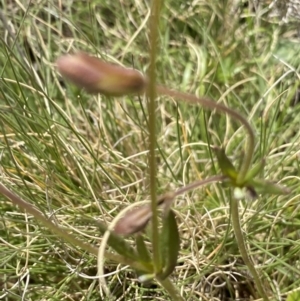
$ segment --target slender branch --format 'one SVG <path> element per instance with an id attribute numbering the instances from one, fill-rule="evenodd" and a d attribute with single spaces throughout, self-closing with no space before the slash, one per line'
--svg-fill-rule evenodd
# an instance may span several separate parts
<path id="1" fill-rule="evenodd" d="M 218 175 L 202 180 L 197 180 L 182 187 L 176 190 L 175 195 L 176 196 L 180 195 L 184 193 L 193 189 L 200 188 L 198 187 L 202 186 L 216 182 L 221 181 L 226 179 L 227 177 L 222 175 Z"/>
<path id="2" fill-rule="evenodd" d="M 165 95 L 194 104 L 199 104 L 204 107 L 212 110 L 216 110 L 219 113 L 225 113 L 232 117 L 233 119 L 237 120 L 243 124 L 248 133 L 248 137 L 249 137 L 246 149 L 245 156 L 240 169 L 237 180 L 237 184 L 242 183 L 250 166 L 251 163 L 255 145 L 254 142 L 255 138 L 253 129 L 249 123 L 246 118 L 244 118 L 241 114 L 226 106 L 222 104 L 216 102 L 208 98 L 201 97 L 201 98 L 194 95 L 177 91 L 171 90 L 165 87 L 161 86 L 157 86 L 157 90 L 159 94 Z"/>
<path id="3" fill-rule="evenodd" d="M 237 242 L 242 258 L 244 262 L 247 266 L 253 277 L 255 284 L 260 295 L 263 299 L 265 301 L 269 301 L 269 299 L 262 285 L 261 280 L 249 256 L 247 251 L 243 234 L 241 228 L 239 216 L 238 206 L 238 202 L 239 201 L 232 197 L 231 202 L 231 215 L 232 223 L 235 235 L 235 238 Z"/>
<path id="4" fill-rule="evenodd" d="M 155 114 L 156 106 L 155 102 L 156 98 L 156 68 L 157 46 L 159 22 L 160 10 L 160 0 L 154 0 L 152 3 L 150 21 L 150 66 L 148 74 L 149 76 L 148 94 L 149 132 L 149 163 L 150 185 L 151 204 L 152 216 L 152 241 L 153 257 L 155 269 L 155 272 L 160 272 L 161 266 L 161 261 L 159 249 L 158 215 L 157 211 L 156 180 L 156 159 L 155 155 L 156 141 L 156 121 Z"/>

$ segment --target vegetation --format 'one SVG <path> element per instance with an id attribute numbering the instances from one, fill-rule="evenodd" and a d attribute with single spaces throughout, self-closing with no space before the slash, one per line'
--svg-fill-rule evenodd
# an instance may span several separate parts
<path id="1" fill-rule="evenodd" d="M 101 241 L 100 255 L 105 252 L 106 262 L 98 256 L 100 271 L 103 264 L 107 283 L 100 288 L 101 299 L 109 299 L 101 289 L 121 300 L 151 298 L 195 300 L 245 300 L 295 298 L 300 287 L 299 270 L 298 162 L 298 61 L 299 46 L 293 40 L 296 30 L 291 26 L 281 25 L 266 7 L 256 7 L 240 1 L 178 3 L 180 1 L 153 2 L 152 15 L 148 2 L 98 1 L 80 2 L 75 7 L 70 0 L 63 3 L 53 1 L 25 4 L 6 1 L 1 8 L 2 25 L 6 33 L 0 46 L 1 74 L 1 183 L 2 199 L 0 203 L 1 222 L 0 251 L 2 260 L 0 274 L 1 298 L 5 300 L 99 300 L 96 254 Z M 67 52 L 75 53 L 80 50 L 118 65 L 132 66 L 148 75 L 145 94 L 132 95 L 115 98 L 113 93 L 91 95 L 61 79 L 54 62 Z M 122 210 L 148 199 L 152 202 L 137 209 L 153 221 L 146 229 L 146 234 L 129 236 L 124 240 L 121 236 L 104 234 L 106 226 L 121 222 L 121 229 L 128 225 L 126 219 L 118 219 Z M 160 220 L 156 209 L 163 206 L 164 215 Z M 140 260 L 136 260 L 133 249 L 137 244 Z M 113 248 L 105 251 L 105 241 Z M 249 176 L 250 162 L 254 166 Z M 153 257 L 145 249 L 153 251 Z"/>

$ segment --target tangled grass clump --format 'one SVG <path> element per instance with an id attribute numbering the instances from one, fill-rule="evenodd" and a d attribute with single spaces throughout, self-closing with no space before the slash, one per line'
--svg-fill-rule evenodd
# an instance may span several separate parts
<path id="1" fill-rule="evenodd" d="M 2 182 L 0 191 L 11 203 L 5 201 L 1 204 L 2 224 L 1 246 L 4 263 L 2 271 L 6 276 L 0 279 L 4 297 L 15 295 L 17 282 L 25 287 L 23 296 L 33 300 L 41 297 L 36 287 L 43 285 L 43 298 L 63 299 L 65 295 L 92 300 L 100 297 L 95 283 L 100 280 L 100 292 L 121 299 L 168 296 L 174 300 L 210 298 L 215 300 L 258 299 L 271 300 L 285 296 L 294 297 L 300 284 L 296 255 L 298 250 L 297 180 L 298 134 L 295 130 L 298 108 L 295 98 L 297 70 L 281 58 L 274 63 L 282 51 L 274 30 L 261 19 L 262 27 L 253 16 L 252 6 L 245 8 L 239 0 L 234 7 L 197 2 L 190 5 L 153 1 L 151 9 L 139 0 L 133 4 L 104 2 L 100 4 L 91 2 L 89 8 L 49 3 L 44 9 L 34 4 L 26 10 L 20 3 L 14 15 L 7 14 L 20 29 L 13 31 L 8 22 L 4 23 L 8 34 L 3 42 L 1 89 L 3 99 L 2 122 Z M 94 256 L 98 256 L 98 272 L 94 267 Z M 24 213 L 16 214 L 14 205 L 18 205 Z M 59 77 L 58 72 L 75 86 L 70 85 Z M 149 35 L 144 34 L 145 24 L 149 24 Z M 9 3 L 6 12 L 13 12 Z M 144 51 L 149 42 L 149 52 Z M 272 182 L 279 179 L 282 184 Z"/>

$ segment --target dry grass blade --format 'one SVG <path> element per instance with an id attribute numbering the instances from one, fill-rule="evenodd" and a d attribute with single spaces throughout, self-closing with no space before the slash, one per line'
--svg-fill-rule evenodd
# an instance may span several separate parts
<path id="1" fill-rule="evenodd" d="M 88 220 L 96 220 L 109 224 L 123 208 L 149 197 L 147 182 L 148 131 L 146 98 L 136 95 L 121 97 L 116 102 L 104 95 L 91 95 L 62 81 L 53 62 L 61 55 L 83 51 L 119 66 L 125 66 L 146 72 L 149 59 L 147 34 L 144 21 L 149 17 L 149 3 L 145 1 L 77 1 L 29 1 L 1 1 L 0 8 L 6 20 L 0 27 L 3 34 L 0 40 L 0 108 L 0 115 L 1 182 L 35 205 L 37 209 L 55 223 L 93 245 L 98 245 L 102 238 L 96 225 Z M 292 190 L 289 196 L 262 196 L 250 202 L 241 201 L 239 209 L 240 220 L 254 264 L 259 268 L 269 295 L 279 300 L 300 288 L 299 265 L 300 240 L 299 233 L 300 180 L 299 175 L 299 47 L 296 22 L 284 24 L 268 9 L 268 3 L 251 1 L 197 1 L 187 2 L 171 0 L 165 2 L 160 21 L 160 57 L 157 62 L 157 81 L 170 88 L 197 95 L 205 95 L 233 108 L 249 118 L 257 137 L 253 162 L 266 158 L 264 170 L 257 176 L 270 180 L 277 180 Z M 156 117 L 157 196 L 166 191 L 180 191 L 174 202 L 181 239 L 181 248 L 177 266 L 172 276 L 186 300 L 254 300 L 255 286 L 241 259 L 229 220 L 230 211 L 228 203 L 231 193 L 216 181 L 210 185 L 200 189 L 183 191 L 178 188 L 214 176 L 218 171 L 211 149 L 212 145 L 224 146 L 227 154 L 234 163 L 243 160 L 242 150 L 246 139 L 243 129 L 229 118 L 205 111 L 201 107 L 175 103 L 173 95 L 157 98 Z M 60 240 L 33 219 L 31 215 L 20 212 L 8 201 L 2 200 L 0 204 L 0 300 L 51 300 L 78 299 L 100 300 L 94 277 L 97 269 L 94 256 Z M 137 284 L 137 275 L 130 269 L 120 270 L 115 262 L 107 260 L 103 274 L 120 271 L 107 278 L 108 287 L 118 300 L 147 299 L 166 300 L 169 296 L 155 284 L 151 286 Z M 129 245 L 135 243 L 127 237 Z"/>

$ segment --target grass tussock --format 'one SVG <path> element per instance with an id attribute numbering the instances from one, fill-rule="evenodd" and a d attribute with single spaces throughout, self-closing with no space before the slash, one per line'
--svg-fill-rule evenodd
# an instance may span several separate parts
<path id="1" fill-rule="evenodd" d="M 97 227 L 98 220 L 108 224 L 126 205 L 149 198 L 149 190 L 147 161 L 148 149 L 147 106 L 145 98 L 133 96 L 118 98 L 90 95 L 63 81 L 55 69 L 54 63 L 57 57 L 68 52 L 84 51 L 108 61 L 134 68 L 146 73 L 149 62 L 149 44 L 147 24 L 149 16 L 149 1 L 77 1 L 41 1 L 0 1 L 2 20 L 0 28 L 5 33 L 0 40 L 0 167 L 1 181 L 33 204 L 54 222 L 86 242 L 99 246 L 102 237 Z M 278 299 L 285 298 L 290 291 L 300 289 L 299 254 L 300 249 L 299 180 L 299 40 L 296 23 L 280 24 L 279 19 L 264 5 L 256 7 L 249 1 L 201 1 L 185 2 L 172 0 L 165 2 L 161 17 L 157 71 L 157 81 L 170 87 L 200 95 L 206 95 L 237 110 L 249 119 L 257 136 L 254 162 L 267 158 L 263 177 L 276 180 L 293 191 L 287 196 L 263 196 L 254 201 L 240 201 L 241 222 L 251 256 L 264 281 L 263 285 L 268 293 Z M 61 240 L 3 197 L 0 203 L 0 300 L 99 300 L 96 263 L 95 257 Z M 182 240 L 178 265 L 172 277 L 186 300 L 254 300 L 255 292 L 253 281 L 241 258 L 230 222 L 230 190 L 216 184 L 186 194 L 176 200 L 175 206 Z M 158 97 L 157 102 L 157 180 L 158 194 L 219 172 L 219 168 L 209 146 L 223 145 L 234 162 L 242 162 L 245 134 L 241 127 L 227 117 L 186 104 L 180 104 L 168 97 Z M 165 292 L 154 283 L 139 284 L 136 273 L 112 262 L 106 262 L 107 281 L 111 291 L 120 300 L 167 299 Z"/>

